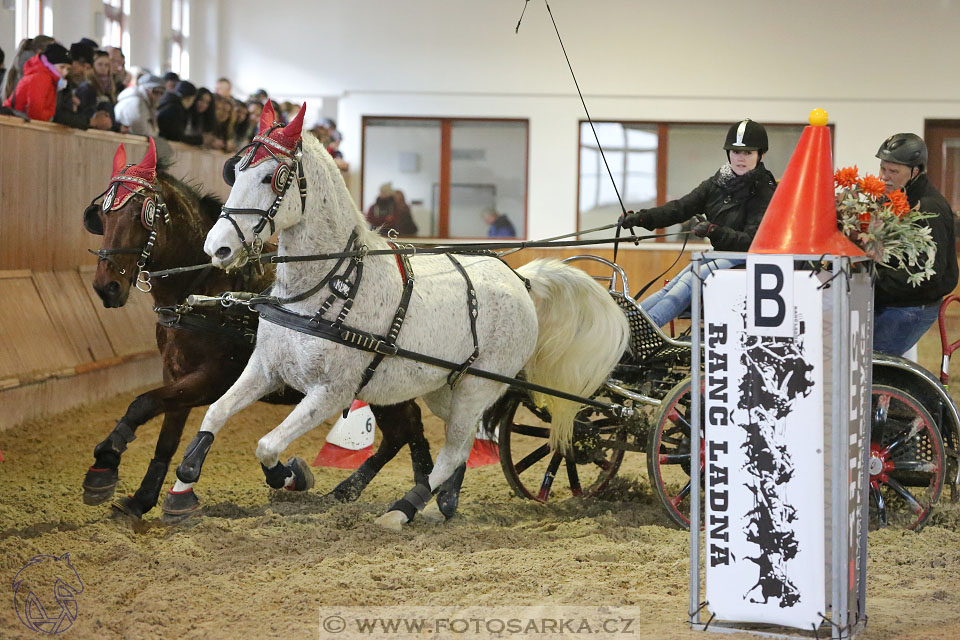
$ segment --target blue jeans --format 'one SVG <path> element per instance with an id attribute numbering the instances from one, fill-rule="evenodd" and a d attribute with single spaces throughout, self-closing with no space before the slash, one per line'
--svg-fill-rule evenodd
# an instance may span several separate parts
<path id="1" fill-rule="evenodd" d="M 694 279 L 691 263 L 661 289 L 642 301 L 640 305 L 646 311 L 657 326 L 663 326 L 675 318 L 690 306 Z M 705 278 L 712 271 L 729 268 L 744 264 L 745 260 L 735 260 L 719 258 L 701 263 L 700 274 L 701 278 Z"/>
<path id="2" fill-rule="evenodd" d="M 900 356 L 912 347 L 934 323 L 938 317 L 940 302 L 923 306 L 907 307 L 879 307 L 875 308 L 873 350 L 893 355 Z"/>

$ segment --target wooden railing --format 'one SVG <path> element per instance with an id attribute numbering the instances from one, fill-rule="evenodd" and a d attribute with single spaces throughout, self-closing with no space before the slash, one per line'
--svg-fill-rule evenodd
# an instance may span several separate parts
<path id="1" fill-rule="evenodd" d="M 0 115 L 0 337 L 0 430 L 28 419 L 97 400 L 133 388 L 160 382 L 161 374 L 155 339 L 156 318 L 148 295 L 133 290 L 125 308 L 105 309 L 90 286 L 97 259 L 86 250 L 100 246 L 100 239 L 86 232 L 81 223 L 83 209 L 108 185 L 114 153 L 121 142 L 125 145 L 129 161 L 138 162 L 146 150 L 145 138 L 97 131 L 80 131 L 49 123 L 29 123 Z M 224 197 L 229 193 L 219 174 L 225 155 L 174 143 L 173 175 Z"/>

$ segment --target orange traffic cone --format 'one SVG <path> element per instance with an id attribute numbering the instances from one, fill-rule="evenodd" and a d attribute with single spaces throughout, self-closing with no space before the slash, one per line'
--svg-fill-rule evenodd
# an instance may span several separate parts
<path id="1" fill-rule="evenodd" d="M 763 218 L 749 250 L 750 253 L 774 254 L 792 254 L 848 256 L 863 256 L 864 252 L 838 230 L 830 135 L 827 127 L 828 115 L 823 109 L 814 109 L 809 116 L 810 125 L 805 128 Z"/>
<path id="2" fill-rule="evenodd" d="M 358 400 L 354 400 L 346 417 L 340 417 L 328 434 L 325 443 L 319 452 L 312 465 L 348 469 L 356 469 L 373 454 L 373 445 L 376 425 L 375 418 L 368 404 Z"/>
<path id="3" fill-rule="evenodd" d="M 496 433 L 488 433 L 481 426 L 474 441 L 467 463 L 467 468 L 474 468 L 494 464 L 500 462 Z"/>

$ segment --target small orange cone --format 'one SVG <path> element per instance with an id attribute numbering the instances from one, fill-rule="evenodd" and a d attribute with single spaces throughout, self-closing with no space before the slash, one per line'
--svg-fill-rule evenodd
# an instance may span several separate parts
<path id="1" fill-rule="evenodd" d="M 822 109 L 814 109 L 809 116 L 810 125 L 805 128 L 770 203 L 749 249 L 749 253 L 776 254 L 792 254 L 848 256 L 864 256 L 863 251 L 838 230 L 830 136 L 827 113 Z"/>
<path id="2" fill-rule="evenodd" d="M 473 444 L 467 463 L 467 468 L 474 468 L 499 463 L 500 459 L 499 454 L 499 450 L 496 438 L 496 433 L 492 434 L 486 432 L 481 425 Z"/>
<path id="3" fill-rule="evenodd" d="M 325 443 L 311 465 L 348 469 L 356 469 L 373 454 L 373 446 L 376 424 L 375 418 L 368 404 L 358 400 L 354 400 L 346 417 L 340 417 L 328 434 Z"/>

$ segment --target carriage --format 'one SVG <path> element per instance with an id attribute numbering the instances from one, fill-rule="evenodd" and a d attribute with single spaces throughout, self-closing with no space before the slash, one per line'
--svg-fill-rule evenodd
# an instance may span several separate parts
<path id="1" fill-rule="evenodd" d="M 553 451 L 546 445 L 550 416 L 534 404 L 525 390 L 513 388 L 484 415 L 484 428 L 489 432 L 498 431 L 501 463 L 507 481 L 518 496 L 542 502 L 570 496 L 593 496 L 602 493 L 617 473 L 627 452 L 645 453 L 649 481 L 672 521 L 683 527 L 689 527 L 691 344 L 667 335 L 653 323 L 630 294 L 627 278 L 621 267 L 596 255 L 568 257 L 567 262 L 593 263 L 610 270 L 611 276 L 597 278 L 609 283 L 609 292 L 630 320 L 632 349 L 625 355 L 595 397 L 636 407 L 633 416 L 625 420 L 590 406 L 577 415 L 572 452 Z M 951 485 L 951 497 L 956 497 L 960 416 L 945 387 L 949 357 L 960 344 L 946 342 L 945 308 L 960 297 L 950 296 L 941 306 L 940 325 L 944 357 L 941 381 L 912 361 L 880 353 L 873 358 L 872 433 L 870 456 L 871 521 L 874 526 L 920 527 L 929 517 L 946 483 Z"/>

